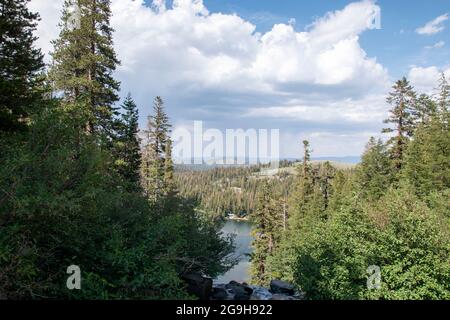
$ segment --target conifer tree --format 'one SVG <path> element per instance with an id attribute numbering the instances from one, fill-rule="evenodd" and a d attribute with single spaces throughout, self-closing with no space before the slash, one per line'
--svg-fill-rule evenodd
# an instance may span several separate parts
<path id="1" fill-rule="evenodd" d="M 53 63 L 49 75 L 55 90 L 63 93 L 65 102 L 72 104 L 77 108 L 82 107 L 82 112 L 87 119 L 85 131 L 92 133 L 99 133 L 107 137 L 112 137 L 115 129 L 115 123 L 114 118 L 118 113 L 114 103 L 119 100 L 118 93 L 120 83 L 113 78 L 113 73 L 119 63 L 114 50 L 112 36 L 113 30 L 110 26 L 110 0 L 65 0 L 61 23 L 61 31 L 58 39 L 54 42 Z"/>
<path id="2" fill-rule="evenodd" d="M 441 76 L 438 83 L 438 96 L 436 100 L 437 107 L 439 111 L 439 114 L 441 119 L 440 120 L 444 125 L 448 130 L 448 128 L 450 115 L 449 111 L 450 103 L 450 85 L 447 80 L 445 73 L 441 73 Z"/>
<path id="3" fill-rule="evenodd" d="M 164 175 L 164 179 L 166 190 L 166 195 L 170 197 L 174 195 L 176 190 L 175 182 L 174 177 L 174 166 L 172 156 L 172 141 L 168 136 L 165 151 L 165 162 Z"/>
<path id="4" fill-rule="evenodd" d="M 258 195 L 256 205 L 255 212 L 251 216 L 254 226 L 253 230 L 254 240 L 252 244 L 253 248 L 252 261 L 252 283 L 259 285 L 267 285 L 270 280 L 270 274 L 267 268 L 267 260 L 273 253 L 281 234 L 283 221 L 280 203 L 275 201 L 275 197 L 271 191 L 269 183 L 266 180 L 263 185 L 262 189 Z"/>
<path id="5" fill-rule="evenodd" d="M 143 167 L 142 169 L 144 188 L 150 201 L 156 203 L 165 195 L 167 190 L 166 181 L 166 164 L 169 168 L 171 160 L 166 163 L 166 157 L 167 145 L 171 145 L 169 141 L 170 128 L 171 128 L 168 117 L 164 110 L 164 103 L 161 97 L 156 97 L 154 101 L 153 112 L 154 114 L 148 117 L 148 127 L 146 131 L 146 135 L 147 139 L 144 151 Z M 169 155 L 171 158 L 171 151 Z"/>
<path id="6" fill-rule="evenodd" d="M 130 185 L 132 189 L 139 190 L 141 161 L 140 144 L 140 140 L 138 136 L 139 129 L 138 127 L 139 113 L 136 105 L 130 94 L 128 94 L 122 105 L 123 112 L 121 116 L 121 120 L 119 123 L 115 146 L 115 154 L 117 157 L 116 164 L 119 172 Z"/>
<path id="7" fill-rule="evenodd" d="M 439 109 L 439 113 L 431 118 L 427 126 L 420 126 L 417 130 L 405 154 L 405 165 L 402 174 L 415 188 L 418 195 L 425 196 L 434 191 L 441 191 L 450 188 L 450 130 L 448 130 L 448 122 L 445 121 L 445 110 Z"/>
<path id="8" fill-rule="evenodd" d="M 419 125 L 422 124 L 426 124 L 429 120 L 437 111 L 436 103 L 427 95 L 425 94 L 421 94 L 417 100 L 416 105 L 416 107 L 412 113 L 412 116 L 414 121 L 415 127 L 414 125 L 414 130 L 416 130 Z"/>
<path id="9" fill-rule="evenodd" d="M 304 152 L 302 165 L 303 171 L 303 177 L 306 177 L 308 174 L 310 170 L 309 164 L 310 158 L 311 149 L 310 151 L 310 145 L 309 141 L 305 140 L 301 143 L 303 143 Z"/>
<path id="10" fill-rule="evenodd" d="M 328 204 L 333 193 L 332 182 L 336 174 L 335 168 L 331 165 L 329 161 L 327 161 L 319 167 L 318 174 L 318 186 L 321 193 L 323 200 L 323 204 L 322 213 L 328 208 Z"/>
<path id="11" fill-rule="evenodd" d="M 29 0 L 1 0 L 0 5 L 0 131 L 14 131 L 25 127 L 27 118 L 32 111 L 37 108 L 37 102 L 40 100 L 41 94 L 38 89 L 42 80 L 40 76 L 43 66 L 43 56 L 40 49 L 35 48 L 34 43 L 37 38 L 33 34 L 40 15 L 30 12 L 27 7 Z"/>
<path id="12" fill-rule="evenodd" d="M 425 196 L 433 191 L 444 190 L 450 187 L 450 174 L 449 167 L 450 151 L 449 146 L 450 132 L 448 129 L 448 121 L 449 117 L 448 108 L 450 104 L 450 88 L 444 73 L 442 73 L 438 83 L 438 91 L 435 100 L 430 102 L 433 107 L 433 112 L 428 115 L 426 125 L 419 126 L 414 135 L 414 139 L 411 142 L 405 154 L 405 167 L 402 171 L 402 176 L 406 178 L 415 188 L 418 195 Z"/>
<path id="13" fill-rule="evenodd" d="M 448 114 L 448 109 L 450 105 L 450 86 L 446 78 L 446 74 L 442 72 L 438 83 L 438 92 L 437 103 L 439 110 L 442 114 Z"/>
<path id="14" fill-rule="evenodd" d="M 389 133 L 396 132 L 395 136 L 391 137 L 388 142 L 391 146 L 391 156 L 393 163 L 393 167 L 398 171 L 401 169 L 404 151 L 405 151 L 407 142 L 408 142 L 414 131 L 414 123 L 412 115 L 412 111 L 414 111 L 416 107 L 416 95 L 408 80 L 404 76 L 401 80 L 397 81 L 393 87 L 393 91 L 389 95 L 387 102 L 393 107 L 390 111 L 390 117 L 383 122 L 389 125 L 389 123 L 394 124 L 395 128 L 384 128 L 382 132 L 385 133 Z"/>
<path id="15" fill-rule="evenodd" d="M 301 167 L 299 167 L 298 179 L 295 190 L 292 196 L 292 202 L 293 202 L 290 206 L 293 211 L 290 222 L 294 228 L 300 228 L 301 225 L 304 218 L 309 212 L 309 205 L 311 200 L 314 196 L 314 182 L 313 171 L 310 164 L 310 157 L 311 151 L 309 142 L 305 140 L 303 143 L 303 159 Z"/>
<path id="16" fill-rule="evenodd" d="M 359 192 L 364 199 L 373 200 L 379 199 L 386 191 L 388 187 L 392 182 L 392 178 L 389 155 L 386 149 L 386 147 L 380 139 L 377 140 L 373 137 L 371 137 L 367 145 L 360 164 L 357 169 L 356 178 Z"/>

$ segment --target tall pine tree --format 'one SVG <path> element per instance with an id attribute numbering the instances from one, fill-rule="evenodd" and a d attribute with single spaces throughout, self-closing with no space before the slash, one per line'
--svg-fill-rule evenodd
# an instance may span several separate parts
<path id="1" fill-rule="evenodd" d="M 298 178 L 295 189 L 291 197 L 292 204 L 290 206 L 292 212 L 290 221 L 291 227 L 299 229 L 304 222 L 305 216 L 309 214 L 309 206 L 311 201 L 314 197 L 314 183 L 313 170 L 311 166 L 310 161 L 311 154 L 310 145 L 309 141 L 304 140 L 303 142 L 303 159 L 301 167 L 299 167 L 298 172 Z"/>
<path id="2" fill-rule="evenodd" d="M 265 180 L 261 190 L 257 196 L 255 212 L 251 216 L 253 224 L 253 230 L 254 240 L 252 244 L 253 250 L 251 261 L 252 265 L 251 271 L 252 279 L 252 283 L 258 285 L 267 285 L 271 277 L 267 264 L 267 260 L 273 253 L 280 238 L 283 227 L 283 215 L 281 203 L 277 201 L 268 181 Z"/>
<path id="3" fill-rule="evenodd" d="M 170 197 L 174 195 L 176 191 L 175 181 L 174 174 L 174 165 L 172 155 L 172 140 L 168 136 L 165 151 L 165 159 L 164 178 L 165 186 L 166 190 L 165 191 L 166 195 Z"/>
<path id="4" fill-rule="evenodd" d="M 416 107 L 416 95 L 408 80 L 404 76 L 401 80 L 397 81 L 393 87 L 393 91 L 389 95 L 387 102 L 393 107 L 390 111 L 390 117 L 383 122 L 387 124 L 393 124 L 395 128 L 387 128 L 383 129 L 383 133 L 391 133 L 395 132 L 394 136 L 390 138 L 388 143 L 391 145 L 391 156 L 394 167 L 397 171 L 401 169 L 403 160 L 403 154 L 406 149 L 407 144 L 414 131 L 414 123 L 412 113 Z"/>
<path id="5" fill-rule="evenodd" d="M 448 109 L 450 105 L 450 86 L 447 80 L 445 73 L 442 72 L 438 83 L 438 90 L 437 103 L 439 110 L 442 114 L 447 114 L 448 116 Z"/>
<path id="6" fill-rule="evenodd" d="M 372 136 L 366 146 L 366 149 L 362 157 L 362 160 L 358 167 L 356 174 L 356 180 L 361 198 L 369 200 L 378 200 L 386 191 L 392 181 L 392 170 L 390 166 L 390 161 L 388 152 L 385 146 L 381 140 L 377 140 Z"/>
<path id="7" fill-rule="evenodd" d="M 170 130 L 171 126 L 167 115 L 164 110 L 164 103 L 161 97 L 157 96 L 154 101 L 153 112 L 154 114 L 148 117 L 148 127 L 146 131 L 146 146 L 145 144 L 142 165 L 142 172 L 143 186 L 149 199 L 153 203 L 157 203 L 167 194 L 166 175 L 166 168 L 170 170 L 170 162 L 166 163 L 167 153 L 167 146 L 171 144 L 169 141 Z M 171 151 L 169 155 L 171 157 Z"/>
<path id="8" fill-rule="evenodd" d="M 414 139 L 411 142 L 405 154 L 405 166 L 402 171 L 402 175 L 414 186 L 418 195 L 423 196 L 427 195 L 433 191 L 441 191 L 450 189 L 450 132 L 448 126 L 449 115 L 448 110 L 450 103 L 449 86 L 443 73 L 439 81 L 437 98 L 433 104 L 437 107 L 429 117 L 426 124 L 419 126 L 414 135 Z"/>
<path id="9" fill-rule="evenodd" d="M 439 113 L 441 118 L 441 122 L 448 128 L 450 115 L 449 111 L 450 103 L 450 84 L 449 84 L 445 74 L 441 72 L 441 76 L 438 83 L 438 95 L 436 103 L 438 107 Z"/>
<path id="10" fill-rule="evenodd" d="M 429 121 L 432 116 L 436 114 L 437 110 L 437 106 L 435 102 L 431 97 L 425 94 L 421 94 L 417 100 L 415 109 L 412 113 L 413 118 L 415 123 L 415 131 L 420 124 L 425 124 Z"/>
<path id="11" fill-rule="evenodd" d="M 139 114 L 136 104 L 129 93 L 122 104 L 123 111 L 119 125 L 115 145 L 115 155 L 118 157 L 115 163 L 119 172 L 125 180 L 129 183 L 132 190 L 139 190 L 140 186 L 140 171 L 141 163 L 140 140 L 138 136 L 139 130 L 138 126 Z"/>
<path id="12" fill-rule="evenodd" d="M 39 16 L 29 11 L 27 7 L 28 0 L 0 0 L 0 131 L 14 131 L 25 127 L 27 118 L 32 111 L 36 108 L 41 96 L 39 90 L 41 79 L 40 74 L 44 66 L 40 49 L 35 48 L 34 43 L 37 38 L 33 35 Z"/>
<path id="13" fill-rule="evenodd" d="M 114 50 L 112 36 L 113 30 L 110 26 L 110 19 L 111 13 L 109 0 L 65 0 L 61 23 L 61 30 L 59 38 L 54 42 L 53 63 L 49 75 L 55 89 L 64 94 L 64 100 L 71 104 L 77 103 L 76 107 L 82 106 L 84 110 L 82 110 L 86 118 L 85 130 L 91 133 L 100 133 L 107 137 L 113 136 L 115 125 L 114 117 L 117 113 L 114 103 L 118 101 L 119 82 L 113 78 L 113 73 L 119 63 Z"/>

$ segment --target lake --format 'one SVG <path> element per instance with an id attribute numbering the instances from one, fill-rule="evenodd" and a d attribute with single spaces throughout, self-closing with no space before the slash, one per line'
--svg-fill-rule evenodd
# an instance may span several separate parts
<path id="1" fill-rule="evenodd" d="M 239 258 L 239 263 L 233 268 L 213 281 L 216 283 L 228 283 L 232 280 L 242 283 L 243 282 L 249 282 L 250 278 L 249 270 L 250 268 L 250 257 L 248 256 L 252 251 L 251 244 L 253 240 L 251 233 L 251 222 L 245 221 L 227 220 L 222 229 L 223 235 L 231 234 L 235 234 L 235 243 L 236 247 L 234 255 Z"/>

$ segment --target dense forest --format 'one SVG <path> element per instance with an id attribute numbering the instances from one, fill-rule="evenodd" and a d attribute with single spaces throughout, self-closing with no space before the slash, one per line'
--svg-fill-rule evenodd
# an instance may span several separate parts
<path id="1" fill-rule="evenodd" d="M 450 87 L 444 73 L 436 86 L 436 93 L 431 96 L 417 92 L 405 77 L 395 83 L 386 100 L 391 107 L 383 141 L 371 137 L 359 165 L 344 169 L 331 163 L 311 161 L 311 143 L 302 141 L 303 154 L 298 162 L 282 161 L 278 174 L 263 174 L 268 165 L 218 167 L 201 170 L 175 166 L 172 159 L 171 123 L 162 97 L 155 97 L 145 131 L 138 130 L 139 109 L 130 93 L 120 102 L 120 83 L 113 77 L 120 62 L 114 50 L 109 0 L 78 0 L 80 18 L 75 28 L 68 0 L 64 5 L 59 37 L 54 40 L 50 64 L 45 64 L 34 34 L 39 16 L 28 9 L 28 0 L 0 0 L 0 299 L 191 299 L 181 276 L 195 271 L 214 278 L 233 267 L 233 239 L 221 235 L 221 221 L 230 214 L 249 218 L 252 222 L 254 239 L 251 260 L 252 284 L 266 286 L 273 278 L 288 281 L 305 293 L 306 299 L 450 299 L 450 140 L 449 121 Z M 67 290 L 67 267 L 78 265 L 83 275 L 82 290 Z M 379 267 L 382 285 L 374 290 L 367 287 L 370 266 Z"/>
<path id="2" fill-rule="evenodd" d="M 27 0 L 1 0 L 0 11 L 0 188 L 0 299 L 42 299 L 65 298 L 88 299 L 173 299 L 190 298 L 180 276 L 187 272 L 196 271 L 214 276 L 228 269 L 233 263 L 227 258 L 232 249 L 232 243 L 219 235 L 219 226 L 198 216 L 194 210 L 196 201 L 178 196 L 174 186 L 173 167 L 171 156 L 170 125 L 161 97 L 154 100 L 154 113 L 149 117 L 144 142 L 138 139 L 138 109 L 130 94 L 117 108 L 120 84 L 112 77 L 119 62 L 113 48 L 109 0 L 78 0 L 81 14 L 78 28 L 73 28 L 68 0 L 63 11 L 60 36 L 54 42 L 51 65 L 47 68 L 43 62 L 43 55 L 35 46 L 34 30 L 39 16 L 27 9 Z M 66 286 L 67 268 L 72 265 L 79 266 L 83 275 L 82 290 L 68 290 Z"/>
<path id="3" fill-rule="evenodd" d="M 181 196 L 197 200 L 198 205 L 198 209 L 208 216 L 216 219 L 225 218 L 231 215 L 241 218 L 248 218 L 255 210 L 257 194 L 262 191 L 263 181 L 270 179 L 271 193 L 280 195 L 284 195 L 286 200 L 294 181 L 293 176 L 286 172 L 273 175 L 265 175 L 264 171 L 269 168 L 267 164 L 258 164 L 260 165 L 236 166 L 220 166 L 212 168 L 206 165 L 192 170 L 189 166 L 180 166 L 176 167 L 175 181 Z M 295 162 L 285 161 L 280 162 L 280 169 L 285 168 L 289 168 Z"/>

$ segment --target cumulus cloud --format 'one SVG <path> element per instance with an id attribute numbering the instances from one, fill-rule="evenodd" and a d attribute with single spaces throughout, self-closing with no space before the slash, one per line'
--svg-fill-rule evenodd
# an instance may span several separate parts
<path id="1" fill-rule="evenodd" d="M 432 35 L 440 32 L 444 30 L 444 28 L 443 24 L 449 17 L 448 13 L 446 13 L 425 24 L 425 25 L 417 29 L 416 30 L 417 33 L 423 35 Z"/>
<path id="2" fill-rule="evenodd" d="M 244 116 L 249 117 L 269 117 L 275 119 L 283 119 L 291 121 L 312 121 L 323 124 L 325 126 L 328 124 L 341 124 L 351 126 L 356 124 L 360 124 L 366 127 L 371 124 L 375 124 L 375 128 L 386 116 L 386 106 L 382 98 L 378 95 L 371 95 L 357 100 L 350 98 L 334 101 L 317 101 L 315 105 L 308 105 L 308 101 L 299 101 L 295 100 L 291 102 L 289 106 L 275 106 L 263 108 L 250 108 Z"/>
<path id="3" fill-rule="evenodd" d="M 443 71 L 447 78 L 450 78 L 450 68 L 444 69 L 440 69 L 436 66 L 426 67 L 420 67 L 414 66 L 410 69 L 408 77 L 411 82 L 418 91 L 429 94 L 432 94 L 437 86 L 439 78 L 441 77 L 441 74 Z"/>
<path id="4" fill-rule="evenodd" d="M 112 26 L 116 31 L 114 35 L 115 47 L 122 64 L 116 73 L 122 84 L 123 92 L 131 91 L 142 108 L 141 114 L 146 115 L 152 96 L 161 95 L 167 98 L 169 111 L 180 122 L 192 119 L 207 120 L 216 125 L 230 126 L 230 119 L 239 118 L 254 127 L 265 125 L 264 119 L 280 119 L 284 117 L 296 119 L 297 123 L 291 127 L 304 128 L 311 122 L 323 123 L 329 131 L 339 122 L 345 122 L 349 128 L 378 121 L 385 108 L 383 95 L 388 85 L 388 74 L 386 69 L 362 49 L 359 42 L 360 35 L 370 29 L 370 22 L 379 8 L 373 1 L 368 0 L 352 3 L 342 9 L 329 13 L 313 22 L 304 30 L 295 30 L 295 23 L 277 24 L 266 33 L 256 32 L 256 26 L 235 14 L 223 14 L 209 11 L 202 0 L 174 0 L 171 6 L 163 0 L 156 0 L 148 7 L 143 0 L 112 0 Z M 49 41 L 58 35 L 57 25 L 63 0 L 32 0 L 30 6 L 41 13 L 42 19 L 38 29 L 39 44 L 46 52 L 50 51 Z M 271 123 L 280 128 L 285 122 Z"/>

